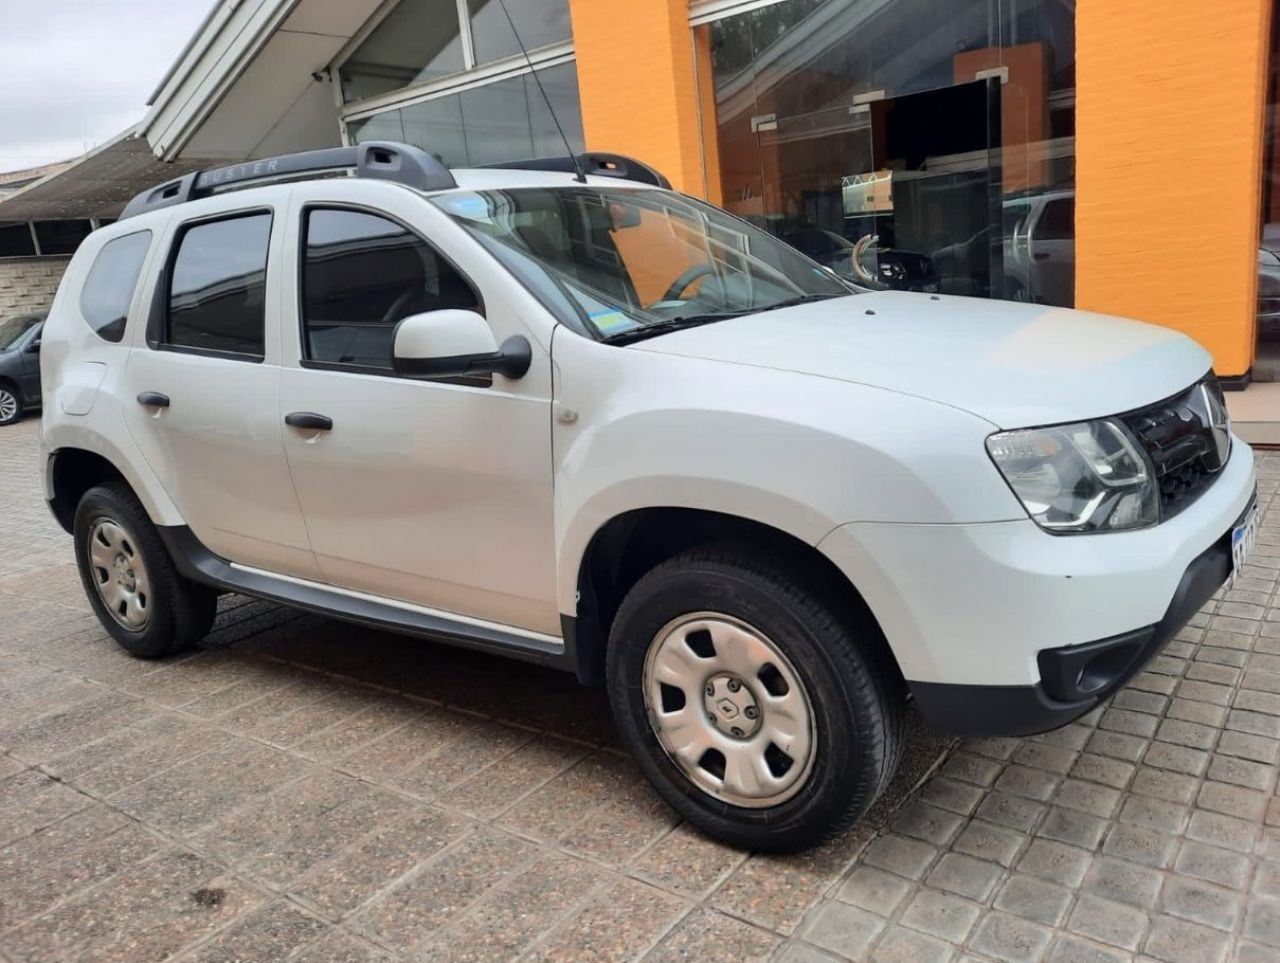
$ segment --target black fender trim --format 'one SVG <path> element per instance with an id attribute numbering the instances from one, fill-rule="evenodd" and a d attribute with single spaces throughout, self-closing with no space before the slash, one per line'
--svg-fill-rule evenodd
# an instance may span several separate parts
<path id="1" fill-rule="evenodd" d="M 301 582 L 235 567 L 206 548 L 187 526 L 157 526 L 157 530 L 180 573 L 193 582 L 303 609 L 310 612 L 371 627 L 527 661 L 569 671 L 576 670 L 570 638 L 560 645 L 514 632 L 508 632 L 490 623 L 479 624 L 363 597 L 358 597 L 313 583 Z"/>

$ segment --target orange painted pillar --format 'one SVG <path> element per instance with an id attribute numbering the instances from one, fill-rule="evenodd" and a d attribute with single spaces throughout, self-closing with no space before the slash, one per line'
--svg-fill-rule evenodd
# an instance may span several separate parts
<path id="1" fill-rule="evenodd" d="M 694 51 L 687 0 L 570 0 L 582 117 L 587 148 L 630 155 L 657 168 L 669 178 L 676 189 L 700 196 L 705 192 L 696 85 Z"/>
<path id="2" fill-rule="evenodd" d="M 1210 8 L 1190 0 L 1168 0 L 1156 5 L 1136 0 L 1078 0 L 1076 19 L 1077 113 L 1076 120 L 1076 307 L 1127 316 L 1175 328 L 1194 337 L 1213 354 L 1216 371 L 1223 376 L 1241 375 L 1251 367 L 1255 351 L 1256 264 L 1260 225 L 1260 188 L 1264 147 L 1263 116 L 1271 0 L 1224 0 Z"/>

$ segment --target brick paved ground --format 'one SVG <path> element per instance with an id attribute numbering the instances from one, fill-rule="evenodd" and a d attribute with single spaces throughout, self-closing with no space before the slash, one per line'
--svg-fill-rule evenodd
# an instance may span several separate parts
<path id="1" fill-rule="evenodd" d="M 1267 518 L 1256 562 L 1234 593 L 1208 610 L 1110 705 L 1063 731 L 1030 740 L 982 740 L 959 747 L 900 809 L 886 803 L 868 823 L 818 852 L 786 860 L 744 855 L 706 841 L 677 823 L 618 752 L 602 696 L 554 673 L 355 628 L 229 597 L 207 649 L 179 660 L 145 664 L 117 654 L 82 602 L 68 540 L 43 512 L 34 463 L 35 422 L 0 431 L 0 807 L 0 956 L 6 963 L 120 961 L 355 963 L 378 960 L 827 960 L 946 961 L 1280 961 L 1280 799 L 1275 795 L 1280 734 L 1280 500 Z M 945 744 L 916 729 L 896 799 L 938 760 Z M 1269 506 L 1280 482 L 1280 454 L 1261 462 L 1262 501 Z"/>

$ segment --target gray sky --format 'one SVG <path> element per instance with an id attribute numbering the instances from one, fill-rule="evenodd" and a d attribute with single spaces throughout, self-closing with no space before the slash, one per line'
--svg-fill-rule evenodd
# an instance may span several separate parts
<path id="1" fill-rule="evenodd" d="M 112 137 L 143 117 L 146 100 L 215 0 L 0 0 L 0 172 L 32 167 L 74 157 Z"/>

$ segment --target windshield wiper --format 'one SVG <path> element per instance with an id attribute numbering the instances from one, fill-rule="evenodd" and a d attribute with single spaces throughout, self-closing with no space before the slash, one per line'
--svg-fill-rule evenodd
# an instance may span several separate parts
<path id="1" fill-rule="evenodd" d="M 840 297 L 847 296 L 846 294 L 836 293 L 808 293 L 780 301 L 762 308 L 757 309 L 760 313 L 774 310 Z"/>
<path id="2" fill-rule="evenodd" d="M 608 344 L 629 344 L 656 336 L 739 316 L 750 312 L 742 311 L 735 312 L 709 313 L 674 317 L 603 337 L 601 341 Z"/>

